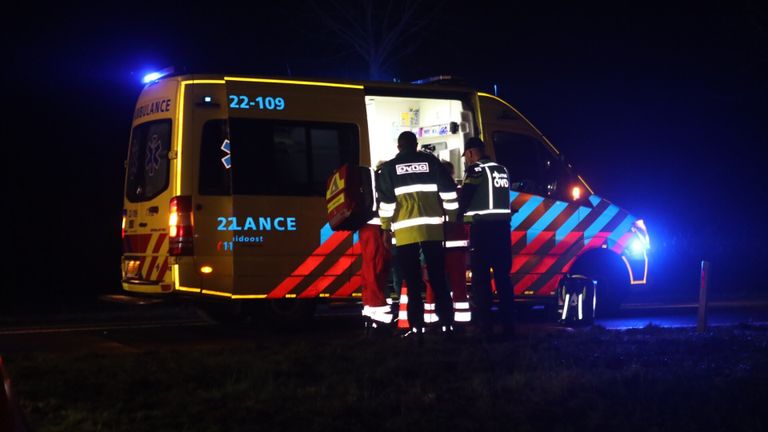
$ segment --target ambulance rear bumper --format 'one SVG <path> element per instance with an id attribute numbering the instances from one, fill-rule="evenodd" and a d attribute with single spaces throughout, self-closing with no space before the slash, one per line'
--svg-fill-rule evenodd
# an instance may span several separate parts
<path id="1" fill-rule="evenodd" d="M 172 285 L 169 283 L 162 283 L 155 281 L 147 281 L 136 279 L 122 279 L 122 286 L 124 291 L 148 294 L 168 294 L 172 292 Z"/>

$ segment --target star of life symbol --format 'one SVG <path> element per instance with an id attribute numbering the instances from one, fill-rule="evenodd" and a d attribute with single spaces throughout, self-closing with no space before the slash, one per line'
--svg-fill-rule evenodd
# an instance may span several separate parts
<path id="1" fill-rule="evenodd" d="M 160 151 L 162 147 L 162 144 L 158 134 L 152 134 L 149 140 L 148 145 L 146 152 L 145 165 L 145 170 L 149 176 L 154 176 L 157 172 L 159 168 L 160 164 Z"/>
<path id="2" fill-rule="evenodd" d="M 230 141 L 227 139 L 225 139 L 221 147 L 220 147 L 226 154 L 221 160 L 227 170 L 231 168 Z"/>

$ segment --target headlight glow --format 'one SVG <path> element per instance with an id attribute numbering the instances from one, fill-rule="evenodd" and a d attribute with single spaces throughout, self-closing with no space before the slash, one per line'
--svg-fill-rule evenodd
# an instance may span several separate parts
<path id="1" fill-rule="evenodd" d="M 639 219 L 633 224 L 632 231 L 635 234 L 629 244 L 629 250 L 632 255 L 637 256 L 641 256 L 650 249 L 650 238 L 647 232 L 647 229 L 643 220 Z"/>
<path id="2" fill-rule="evenodd" d="M 633 255 L 640 255 L 646 250 L 646 246 L 644 242 L 639 238 L 634 238 L 631 243 L 630 246 L 630 250 Z"/>

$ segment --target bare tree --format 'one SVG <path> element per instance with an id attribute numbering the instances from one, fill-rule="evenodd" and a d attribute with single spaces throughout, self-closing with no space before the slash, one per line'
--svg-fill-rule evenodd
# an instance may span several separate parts
<path id="1" fill-rule="evenodd" d="M 323 26 L 339 36 L 344 44 L 348 45 L 367 62 L 369 79 L 380 80 L 385 78 L 384 74 L 396 59 L 412 52 L 421 40 L 419 36 L 429 22 L 426 13 L 420 14 L 424 2 L 420 0 L 312 0 L 311 4 Z"/>

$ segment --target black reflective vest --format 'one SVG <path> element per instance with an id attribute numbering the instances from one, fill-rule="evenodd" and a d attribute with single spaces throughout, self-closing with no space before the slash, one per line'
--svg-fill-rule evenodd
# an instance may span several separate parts
<path id="1" fill-rule="evenodd" d="M 461 189 L 460 202 L 460 211 L 464 216 L 464 222 L 470 222 L 492 220 L 509 220 L 511 216 L 510 206 L 509 179 L 507 169 L 503 166 L 484 158 L 467 168 L 463 185 Z"/>

